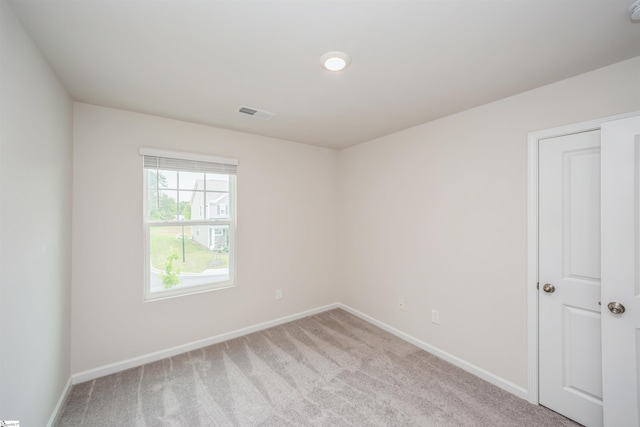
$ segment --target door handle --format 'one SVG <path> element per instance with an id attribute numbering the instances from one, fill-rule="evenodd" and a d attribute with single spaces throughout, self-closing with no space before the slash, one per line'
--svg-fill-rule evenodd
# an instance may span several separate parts
<path id="1" fill-rule="evenodd" d="M 610 302 L 607 307 L 608 307 L 609 311 L 614 314 L 621 314 L 625 312 L 625 306 L 617 302 Z"/>
<path id="2" fill-rule="evenodd" d="M 543 285 L 543 291 L 547 293 L 551 293 L 555 292 L 555 286 L 552 284 L 546 283 L 548 284 Z"/>

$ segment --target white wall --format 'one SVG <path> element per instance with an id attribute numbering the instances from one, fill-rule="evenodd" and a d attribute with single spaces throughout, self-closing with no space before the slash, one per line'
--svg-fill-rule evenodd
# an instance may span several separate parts
<path id="1" fill-rule="evenodd" d="M 74 157 L 72 370 L 73 374 L 206 338 L 337 301 L 342 302 L 419 339 L 521 387 L 527 388 L 526 268 L 527 132 L 640 109 L 640 57 L 381 138 L 340 152 L 162 118 L 76 103 L 74 117 Z M 240 159 L 238 284 L 236 288 L 148 303 L 142 303 L 142 175 L 138 147 L 147 146 L 233 157 Z M 440 310 L 441 324 L 437 327 L 430 322 L 431 309 Z M 274 301 L 275 288 L 285 289 L 285 300 Z M 397 298 L 406 299 L 406 312 L 397 310 Z"/>
<path id="2" fill-rule="evenodd" d="M 0 419 L 17 419 L 25 426 L 45 426 L 70 376 L 71 203 L 71 169 L 72 105 L 71 101 L 5 1 L 0 1 L 0 241 Z"/>
<path id="3" fill-rule="evenodd" d="M 74 109 L 73 266 L 72 333 L 72 372 L 76 373 L 184 344 L 335 302 L 337 293 L 335 266 L 340 239 L 337 229 L 337 151 L 129 112 L 76 103 Z M 237 287 L 165 300 L 143 303 L 142 166 L 138 148 L 145 146 L 238 158 L 238 248 Z M 284 288 L 284 300 L 275 301 L 276 288 Z"/>
<path id="4" fill-rule="evenodd" d="M 640 57 L 384 137 L 340 152 L 339 161 L 342 250 L 341 274 L 343 281 L 341 301 L 408 334 L 522 387 L 527 388 L 527 294 L 526 290 L 527 174 L 527 134 L 533 131 L 640 110 Z M 431 323 L 431 309 L 440 310 L 440 326 Z M 406 312 L 398 311 L 398 297 L 406 299 Z"/>

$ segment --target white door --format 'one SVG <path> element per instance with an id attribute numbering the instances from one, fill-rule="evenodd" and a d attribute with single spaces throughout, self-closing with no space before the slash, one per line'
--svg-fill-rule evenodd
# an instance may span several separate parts
<path id="1" fill-rule="evenodd" d="M 587 426 L 603 426 L 601 358 L 600 251 L 600 131 L 596 130 L 539 141 L 539 403 Z"/>
<path id="2" fill-rule="evenodd" d="M 640 116 L 604 123 L 602 127 L 602 336 L 604 416 L 605 425 L 619 427 L 640 426 L 638 387 L 640 359 Z M 620 304 L 626 308 L 624 312 L 614 313 L 622 308 L 614 303 Z"/>

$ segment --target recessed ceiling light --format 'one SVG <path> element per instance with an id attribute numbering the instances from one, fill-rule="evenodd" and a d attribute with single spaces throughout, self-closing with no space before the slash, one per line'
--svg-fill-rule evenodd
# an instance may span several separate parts
<path id="1" fill-rule="evenodd" d="M 335 52 L 329 52 L 325 54 L 321 57 L 321 63 L 324 68 L 330 71 L 340 71 L 348 67 L 350 63 L 350 57 L 346 53 L 334 51 Z"/>

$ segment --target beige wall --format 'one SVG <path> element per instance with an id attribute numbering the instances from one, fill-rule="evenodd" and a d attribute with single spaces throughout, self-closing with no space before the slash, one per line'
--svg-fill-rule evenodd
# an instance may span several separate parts
<path id="1" fill-rule="evenodd" d="M 337 151 L 129 112 L 75 103 L 74 126 L 72 372 L 76 373 L 188 343 L 335 302 L 337 298 L 336 265 L 339 236 L 337 232 Z M 144 146 L 238 158 L 238 257 L 237 287 L 176 298 L 143 303 L 142 165 L 138 150 Z M 279 288 L 284 289 L 284 300 L 276 301 L 274 291 Z"/>
<path id="2" fill-rule="evenodd" d="M 640 57 L 368 142 L 340 152 L 339 161 L 342 250 L 340 275 L 343 283 L 340 301 L 423 341 L 517 385 L 527 388 L 527 295 L 526 290 L 527 234 L 527 136 L 529 132 L 640 110 Z M 440 326 L 431 323 L 432 309 L 440 311 Z M 406 300 L 406 311 L 400 312 L 397 307 L 399 296 Z"/>
<path id="3" fill-rule="evenodd" d="M 527 132 L 623 113 L 640 109 L 640 57 L 381 138 L 341 152 L 118 110 L 75 103 L 74 165 L 73 296 L 72 372 L 76 373 L 199 340 L 337 301 L 350 306 L 524 389 L 526 385 L 526 268 Z M 239 240 L 237 288 L 149 303 L 142 303 L 141 168 L 138 147 L 149 146 L 239 158 Z M 430 321 L 431 309 L 440 310 L 441 324 L 435 327 Z M 274 291 L 283 287 L 286 299 L 275 302 Z M 400 296 L 406 300 L 406 312 L 396 309 Z"/>
<path id="4" fill-rule="evenodd" d="M 11 9 L 4 0 L 0 1 L 0 157 L 0 419 L 20 420 L 23 426 L 45 426 L 69 378 L 70 370 L 71 210 L 71 169 L 72 105 L 71 100 L 21 26 Z"/>

